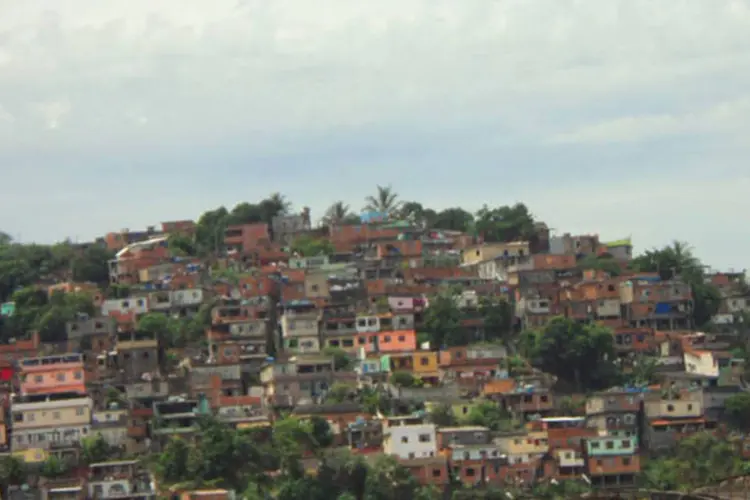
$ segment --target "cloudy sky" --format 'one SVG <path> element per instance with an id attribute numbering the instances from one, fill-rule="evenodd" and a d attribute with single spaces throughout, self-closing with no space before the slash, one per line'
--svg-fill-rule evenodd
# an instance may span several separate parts
<path id="1" fill-rule="evenodd" d="M 340 198 L 358 209 L 377 184 L 392 184 L 401 196 L 437 208 L 526 202 L 535 215 L 559 231 L 598 233 L 606 240 L 632 235 L 638 251 L 676 239 L 689 241 L 706 262 L 718 268 L 749 268 L 750 151 L 750 0 L 317 0 L 0 0 L 0 229 L 24 240 L 50 241 L 68 236 L 82 240 L 125 227 L 136 229 L 165 220 L 198 217 L 205 209 L 259 199 L 275 190 L 285 193 L 297 207 L 308 205 L 318 217 L 329 203 Z"/>

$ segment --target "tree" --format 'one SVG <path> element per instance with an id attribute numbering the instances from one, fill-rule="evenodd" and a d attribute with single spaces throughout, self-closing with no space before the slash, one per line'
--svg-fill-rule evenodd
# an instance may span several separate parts
<path id="1" fill-rule="evenodd" d="M 44 477 L 49 479 L 61 477 L 67 473 L 68 469 L 67 465 L 59 458 L 54 455 L 50 455 L 47 459 L 42 465 L 42 467 L 40 471 L 40 475 Z"/>
<path id="2" fill-rule="evenodd" d="M 363 210 L 371 212 L 389 213 L 397 211 L 401 204 L 396 193 L 391 186 L 383 186 L 377 185 L 377 193 L 373 196 L 366 197 L 366 204 Z"/>
<path id="3" fill-rule="evenodd" d="M 535 236 L 535 222 L 527 207 L 520 202 L 512 206 L 503 206 L 495 208 L 489 208 L 486 204 L 477 212 L 475 224 L 478 235 L 488 242 L 508 242 L 522 240 L 529 240 Z"/>
<path id="4" fill-rule="evenodd" d="M 225 207 L 220 207 L 214 210 L 204 212 L 197 221 L 195 231 L 195 243 L 199 251 L 205 254 L 220 250 L 224 247 L 224 236 L 227 226 L 231 223 L 241 223 L 239 214 L 231 216 Z"/>
<path id="5" fill-rule="evenodd" d="M 333 443 L 334 438 L 332 429 L 328 421 L 321 417 L 317 416 L 313 416 L 310 420 L 310 428 L 311 434 L 317 446 L 323 448 L 331 446 Z"/>
<path id="6" fill-rule="evenodd" d="M 430 343 L 430 347 L 433 349 L 462 345 L 466 343 L 461 330 L 461 323 L 462 315 L 455 298 L 455 291 L 451 289 L 443 289 L 429 301 L 429 305 L 425 311 L 422 330 L 429 335 Z"/>
<path id="7" fill-rule="evenodd" d="M 619 276 L 622 272 L 622 268 L 618 262 L 614 258 L 610 257 L 598 256 L 591 254 L 580 260 L 577 265 L 578 269 L 583 270 L 591 269 L 605 272 L 613 277 Z"/>
<path id="8" fill-rule="evenodd" d="M 443 210 L 437 213 L 431 225 L 432 228 L 439 229 L 466 232 L 470 230 L 474 222 L 474 217 L 470 212 L 458 207 L 454 207 Z"/>
<path id="9" fill-rule="evenodd" d="M 352 394 L 351 387 L 346 384 L 340 383 L 335 383 L 328 391 L 326 395 L 326 403 L 342 403 L 348 400 L 351 400 Z"/>
<path id="10" fill-rule="evenodd" d="M 86 437 L 81 440 L 82 456 L 84 462 L 89 465 L 93 463 L 105 462 L 112 456 L 112 449 L 100 433 L 95 435 Z"/>
<path id="11" fill-rule="evenodd" d="M 390 377 L 390 383 L 398 387 L 414 387 L 416 384 L 416 380 L 412 374 L 408 372 L 402 371 L 397 371 L 392 373 Z"/>
<path id="12" fill-rule="evenodd" d="M 13 239 L 12 238 L 9 234 L 2 231 L 0 231 L 0 245 L 9 245 L 11 244 Z"/>
<path id="13" fill-rule="evenodd" d="M 484 339 L 488 341 L 501 340 L 507 343 L 512 333 L 514 314 L 512 305 L 505 298 L 491 297 L 481 297 L 479 305 L 479 310 L 484 322 Z"/>
<path id="14" fill-rule="evenodd" d="M 197 250 L 193 239 L 183 234 L 175 233 L 168 236 L 168 243 L 170 252 L 173 256 L 180 257 L 193 256 L 197 255 Z"/>
<path id="15" fill-rule="evenodd" d="M 291 246 L 291 251 L 305 257 L 310 257 L 324 255 L 330 255 L 335 253 L 335 248 L 329 239 L 321 238 L 315 238 L 307 235 L 295 238 Z"/>
<path id="16" fill-rule="evenodd" d="M 109 263 L 115 256 L 113 252 L 104 246 L 96 244 L 87 247 L 81 254 L 74 256 L 71 263 L 73 280 L 79 282 L 91 282 L 103 286 L 109 283 L 110 279 Z"/>
<path id="17" fill-rule="evenodd" d="M 409 499 L 414 497 L 419 486 L 413 475 L 392 456 L 385 455 L 381 455 L 374 461 L 367 476 L 364 500 L 380 500 Z"/>
<path id="18" fill-rule="evenodd" d="M 323 355 L 333 358 L 334 365 L 334 369 L 338 371 L 347 371 L 352 369 L 354 364 L 353 358 L 344 350 L 338 347 L 328 346 L 321 351 Z"/>
<path id="19" fill-rule="evenodd" d="M 740 392 L 728 398 L 725 402 L 725 415 L 733 427 L 744 432 L 748 432 L 750 429 L 750 393 L 744 392 Z"/>
<path id="20" fill-rule="evenodd" d="M 462 422 L 466 425 L 473 425 L 486 427 L 493 431 L 504 431 L 511 430 L 513 426 L 510 414 L 496 403 L 489 401 L 482 401 L 471 408 L 468 414 Z"/>
<path id="21" fill-rule="evenodd" d="M 341 201 L 335 201 L 326 211 L 322 221 L 324 225 L 331 226 L 335 226 L 352 223 L 359 223 L 359 217 L 352 213 L 349 205 Z"/>
<path id="22" fill-rule="evenodd" d="M 160 480 L 168 484 L 173 484 L 189 480 L 191 478 L 188 467 L 188 458 L 190 451 L 190 447 L 186 441 L 179 437 L 173 437 L 167 444 L 162 452 L 156 458 L 156 469 Z"/>
<path id="23" fill-rule="evenodd" d="M 580 390 L 591 389 L 599 389 L 610 386 L 618 380 L 618 375 L 613 362 L 615 358 L 613 337 L 611 331 L 601 326 L 589 324 L 583 325 L 569 318 L 557 317 L 549 321 L 540 331 L 525 331 L 521 344 L 526 352 L 541 369 L 556 376 Z"/>
<path id="24" fill-rule="evenodd" d="M 2 488 L 3 498 L 6 498 L 6 494 L 9 486 L 16 486 L 24 484 L 26 481 L 28 472 L 25 462 L 19 457 L 12 455 L 5 455 L 0 458 L 0 485 Z"/>
<path id="25" fill-rule="evenodd" d="M 455 426 L 457 422 L 457 420 L 450 404 L 446 403 L 441 403 L 432 408 L 429 414 L 429 420 L 436 425 L 444 427 Z"/>

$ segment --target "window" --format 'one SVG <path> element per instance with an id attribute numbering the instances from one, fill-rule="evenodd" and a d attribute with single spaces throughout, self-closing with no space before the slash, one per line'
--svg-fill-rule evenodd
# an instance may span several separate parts
<path id="1" fill-rule="evenodd" d="M 311 284 L 311 290 L 313 293 L 317 293 L 319 290 L 319 286 L 317 284 L 313 284 L 312 286 Z"/>
<path id="2" fill-rule="evenodd" d="M 692 404 L 688 404 L 687 406 L 687 410 L 689 411 L 693 409 L 693 405 Z"/>
<path id="3" fill-rule="evenodd" d="M 53 411 L 53 419 L 58 420 L 61 418 L 61 413 L 59 411 L 55 411 L 54 413 Z"/>
<path id="4" fill-rule="evenodd" d="M 429 363 L 429 359 L 426 357 L 421 357 L 420 360 L 420 364 L 423 366 L 427 366 Z"/>
<path id="5" fill-rule="evenodd" d="M 590 444 L 592 449 L 598 449 L 600 447 L 600 443 L 597 441 L 592 441 Z"/>
<path id="6" fill-rule="evenodd" d="M 59 373 L 57 374 L 56 375 L 56 380 L 60 382 L 61 382 L 65 381 L 66 377 L 65 378 L 65 373 Z"/>
<path id="7" fill-rule="evenodd" d="M 32 422 L 35 420 L 35 413 L 32 412 L 28 414 L 28 420 Z"/>
<path id="8" fill-rule="evenodd" d="M 13 413 L 13 418 L 14 422 L 22 422 L 23 420 L 23 414 L 21 413 L 15 413 L 14 415 Z"/>
<path id="9" fill-rule="evenodd" d="M 140 298 L 137 302 L 137 306 L 142 307 L 144 305 L 144 301 L 141 299 Z"/>
<path id="10" fill-rule="evenodd" d="M 43 379 L 44 378 L 40 375 L 36 375 L 35 377 L 34 375 L 34 382 L 37 383 L 42 383 Z"/>
<path id="11" fill-rule="evenodd" d="M 76 408 L 76 416 L 83 416 L 84 414 L 84 408 Z M 108 415 L 107 415 L 108 417 L 110 416 Z"/>
<path id="12" fill-rule="evenodd" d="M 353 347 L 354 343 L 353 339 L 344 339 L 342 342 L 343 347 Z"/>
<path id="13" fill-rule="evenodd" d="M 442 476 L 442 472 L 441 469 L 433 469 L 432 472 L 432 477 L 437 478 L 441 477 Z"/>
<path id="14" fill-rule="evenodd" d="M 674 410 L 674 406 L 672 404 L 668 404 L 667 407 L 667 411 L 669 412 L 673 412 Z"/>
<path id="15" fill-rule="evenodd" d="M 415 453 L 411 452 L 408 454 L 408 458 L 411 459 L 415 459 Z"/>
<path id="16" fill-rule="evenodd" d="M 627 448 L 628 448 L 632 445 L 631 444 L 630 440 L 623 440 L 622 443 L 622 447 Z"/>
<path id="17" fill-rule="evenodd" d="M 74 379 L 79 380 L 81 380 L 83 377 L 83 375 L 81 371 L 76 371 L 74 374 Z"/>
<path id="18" fill-rule="evenodd" d="M 359 337 L 358 341 L 360 345 L 365 345 L 366 343 L 366 338 L 364 337 Z"/>
<path id="19" fill-rule="evenodd" d="M 398 341 L 401 342 L 405 342 L 405 336 L 398 336 Z"/>
<path id="20" fill-rule="evenodd" d="M 390 343 L 391 341 L 391 337 L 389 336 L 384 336 L 383 341 L 383 343 Z"/>
<path id="21" fill-rule="evenodd" d="M 471 477 L 475 476 L 475 470 L 472 468 L 467 468 L 466 471 L 466 475 L 467 477 Z"/>
<path id="22" fill-rule="evenodd" d="M 467 406 L 463 406 L 462 409 L 462 414 L 466 415 L 466 413 L 467 415 L 469 410 Z"/>
<path id="23" fill-rule="evenodd" d="M 402 436 L 401 439 L 401 443 L 405 443 L 404 444 L 408 443 L 408 436 Z"/>
<path id="24" fill-rule="evenodd" d="M 430 434 L 420 434 L 418 439 L 420 443 L 427 443 L 431 441 L 431 437 Z"/>
<path id="25" fill-rule="evenodd" d="M 622 464 L 625 466 L 630 466 L 631 464 L 631 459 L 628 457 L 623 457 L 622 460 Z"/>
<path id="26" fill-rule="evenodd" d="M 614 443 L 611 441 L 607 441 L 605 444 L 606 449 L 608 449 L 610 450 L 614 448 Z"/>
<path id="27" fill-rule="evenodd" d="M 289 348 L 297 348 L 299 344 L 299 341 L 296 339 L 290 339 L 289 341 L 288 339 L 288 344 Z"/>
<path id="28" fill-rule="evenodd" d="M 546 395 L 542 395 L 541 398 L 541 402 L 545 403 L 548 402 L 548 396 Z"/>

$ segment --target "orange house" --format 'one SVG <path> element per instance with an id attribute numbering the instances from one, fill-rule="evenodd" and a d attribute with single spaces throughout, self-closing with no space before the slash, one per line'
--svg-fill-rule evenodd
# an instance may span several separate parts
<path id="1" fill-rule="evenodd" d="M 377 337 L 378 348 L 380 352 L 397 352 L 412 351 L 416 350 L 417 341 L 416 336 L 416 332 L 413 330 L 395 330 L 397 331 L 383 332 L 376 333 Z"/>
<path id="2" fill-rule="evenodd" d="M 19 362 L 19 370 L 21 395 L 40 394 L 49 394 L 71 392 L 86 393 L 82 354 L 70 354 L 32 358 L 28 358 Z"/>

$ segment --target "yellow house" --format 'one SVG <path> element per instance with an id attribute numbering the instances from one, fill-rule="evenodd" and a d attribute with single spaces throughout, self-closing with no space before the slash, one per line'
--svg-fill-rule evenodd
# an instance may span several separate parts
<path id="1" fill-rule="evenodd" d="M 425 402 L 425 409 L 429 412 L 442 405 L 446 404 L 450 405 L 453 414 L 456 419 L 460 420 L 467 417 L 471 411 L 478 404 L 474 401 L 464 400 L 454 400 L 456 401 L 442 402 Z"/>
<path id="2" fill-rule="evenodd" d="M 497 438 L 496 441 L 503 452 L 510 455 L 529 455 L 542 454 L 548 452 L 548 436 L 546 431 L 522 431 L 520 432 L 510 433 Z"/>
<path id="3" fill-rule="evenodd" d="M 413 370 L 416 375 L 422 374 L 437 375 L 438 369 L 438 353 L 434 351 L 420 351 L 412 353 L 413 361 Z"/>
<path id="4" fill-rule="evenodd" d="M 509 258 L 520 258 L 530 255 L 529 242 L 510 242 L 506 243 L 489 243 L 468 247 L 462 252 L 462 265 L 471 265 L 499 257 L 505 256 Z"/>

